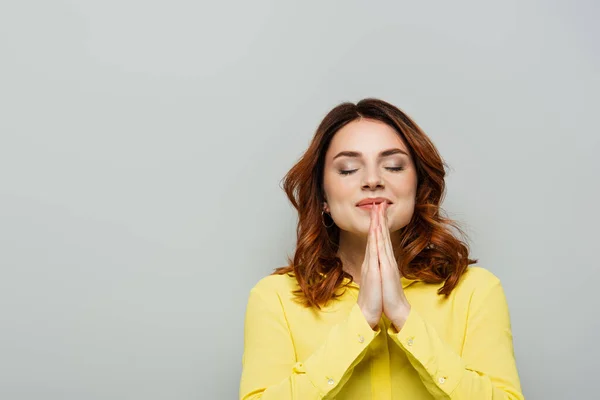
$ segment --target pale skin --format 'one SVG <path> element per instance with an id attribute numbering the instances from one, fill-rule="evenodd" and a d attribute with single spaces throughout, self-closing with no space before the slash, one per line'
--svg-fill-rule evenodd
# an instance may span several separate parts
<path id="1" fill-rule="evenodd" d="M 385 213 L 386 203 L 381 203 L 371 208 L 371 219 L 364 262 L 361 268 L 361 285 L 358 298 L 358 304 L 370 326 L 375 329 L 381 319 L 382 313 L 386 315 L 398 331 L 403 327 L 411 308 L 402 287 L 400 273 L 395 259 L 389 232 L 387 217 Z"/>
<path id="2" fill-rule="evenodd" d="M 359 119 L 347 124 L 334 135 L 325 157 L 324 182 L 325 201 L 323 210 L 329 213 L 340 230 L 340 237 L 338 255 L 342 261 L 343 269 L 351 275 L 359 287 L 358 305 L 370 326 L 375 330 L 384 313 L 398 331 L 403 327 L 411 308 L 403 289 L 400 274 L 396 260 L 399 255 L 393 253 L 394 245 L 399 240 L 398 231 L 409 223 L 414 212 L 417 183 L 416 170 L 406 145 L 394 129 L 383 122 L 367 119 Z M 391 204 L 383 203 L 379 206 L 368 209 L 357 207 L 357 202 L 371 197 L 383 197 L 390 200 Z"/>

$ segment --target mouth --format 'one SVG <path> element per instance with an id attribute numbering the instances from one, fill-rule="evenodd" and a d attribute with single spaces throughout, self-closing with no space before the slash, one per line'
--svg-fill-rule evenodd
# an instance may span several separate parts
<path id="1" fill-rule="evenodd" d="M 369 211 L 373 208 L 373 204 L 371 203 L 369 204 L 358 205 L 357 208 L 359 208 L 365 210 L 369 210 Z M 387 205 L 385 208 L 386 212 L 393 204 L 391 203 L 387 203 Z M 380 203 L 376 203 L 377 206 Z"/>
<path id="2" fill-rule="evenodd" d="M 374 207 L 373 206 L 373 202 L 375 204 L 387 203 L 387 207 L 386 208 L 392 205 L 393 204 L 391 200 L 386 197 L 367 197 L 356 203 L 356 207 L 361 208 L 364 210 L 369 210 Z"/>
<path id="3" fill-rule="evenodd" d="M 364 210 L 369 210 L 369 211 L 373 208 L 373 204 L 377 205 L 383 203 L 387 204 L 385 208 L 386 209 L 393 205 L 393 203 L 389 199 L 381 197 L 376 197 L 378 198 L 366 198 L 357 203 L 357 207 Z"/>

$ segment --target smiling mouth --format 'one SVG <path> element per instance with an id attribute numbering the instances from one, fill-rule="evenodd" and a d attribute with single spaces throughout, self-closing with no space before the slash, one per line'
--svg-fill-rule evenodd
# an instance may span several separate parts
<path id="1" fill-rule="evenodd" d="M 366 210 L 371 210 L 373 206 L 372 202 L 371 204 L 366 204 L 357 206 L 358 208 Z M 392 203 L 387 203 L 386 211 L 394 204 Z M 380 204 L 381 203 L 376 203 L 376 205 Z"/>

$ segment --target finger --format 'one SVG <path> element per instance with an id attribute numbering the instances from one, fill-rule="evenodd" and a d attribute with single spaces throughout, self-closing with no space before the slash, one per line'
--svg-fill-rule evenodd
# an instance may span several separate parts
<path id="1" fill-rule="evenodd" d="M 374 207 L 372 207 L 370 213 L 370 231 L 376 227 L 376 213 Z"/>
<path id="2" fill-rule="evenodd" d="M 392 268 L 395 264 L 393 261 L 393 253 L 390 252 L 387 243 L 384 232 L 386 228 L 385 228 L 384 224 L 381 224 L 378 230 L 378 239 L 380 243 L 380 257 L 382 268 L 385 268 L 389 272 L 389 268 Z"/>
<path id="3" fill-rule="evenodd" d="M 374 241 L 376 224 L 375 226 L 375 210 L 371 207 L 370 216 L 370 221 L 369 230 L 367 238 L 367 243 L 366 247 L 365 254 L 366 265 L 363 266 L 363 270 L 361 275 L 364 282 L 364 278 L 368 271 L 372 263 L 371 261 L 371 257 L 373 253 L 372 248 L 372 244 Z"/>
<path id="4" fill-rule="evenodd" d="M 376 237 L 377 233 L 377 229 L 378 219 L 376 210 L 374 205 L 372 208 L 372 213 L 373 217 L 372 221 L 373 227 L 372 231 L 370 231 L 369 236 L 369 267 L 379 267 L 378 253 L 377 246 L 377 239 Z"/>
<path id="5" fill-rule="evenodd" d="M 388 220 L 386 212 L 388 206 L 385 203 L 382 213 L 383 218 L 382 216 L 383 221 L 382 226 L 383 236 L 388 255 L 389 259 L 394 259 L 395 257 L 394 250 L 393 252 L 393 247 L 390 234 L 390 229 L 388 224 Z"/>
<path id="6" fill-rule="evenodd" d="M 378 222 L 378 226 L 381 222 L 381 217 L 380 219 L 381 213 L 381 207 L 380 209 L 381 203 L 379 203 L 375 205 L 372 207 L 375 208 L 377 216 Z"/>
<path id="7" fill-rule="evenodd" d="M 377 228 L 377 234 L 376 234 L 378 254 L 381 265 L 382 264 L 388 263 L 387 257 L 388 258 L 387 250 L 385 245 L 385 241 L 383 235 L 383 227 L 380 223 Z M 380 213 L 380 206 L 378 206 L 378 216 Z"/>

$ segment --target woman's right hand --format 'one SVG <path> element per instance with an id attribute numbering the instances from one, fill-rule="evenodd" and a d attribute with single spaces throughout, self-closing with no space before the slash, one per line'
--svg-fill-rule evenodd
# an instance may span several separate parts
<path id="1" fill-rule="evenodd" d="M 379 223 L 378 218 L 378 212 L 380 205 L 373 205 L 371 209 L 370 220 L 370 224 L 364 261 L 361 267 L 361 280 L 358 298 L 357 302 L 365 318 L 373 330 L 375 329 L 381 318 L 383 310 L 383 303 L 381 275 L 378 258 L 376 235 Z"/>

